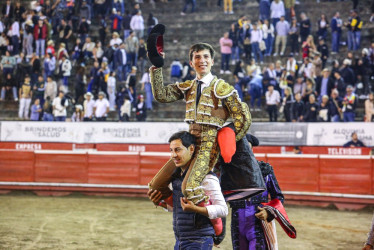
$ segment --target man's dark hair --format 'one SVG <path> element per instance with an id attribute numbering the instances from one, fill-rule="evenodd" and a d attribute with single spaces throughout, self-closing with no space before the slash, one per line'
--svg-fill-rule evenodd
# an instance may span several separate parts
<path id="1" fill-rule="evenodd" d="M 210 54 L 212 59 L 214 59 L 215 52 L 212 46 L 206 43 L 199 43 L 192 45 L 189 52 L 189 58 L 191 62 L 193 57 L 193 52 L 198 52 L 206 49 L 209 50 Z"/>
<path id="2" fill-rule="evenodd" d="M 191 145 L 196 145 L 196 141 L 195 136 L 190 133 L 186 131 L 182 131 L 175 133 L 169 138 L 168 142 L 171 143 L 172 141 L 180 139 L 184 147 L 185 146 L 187 148 Z"/>

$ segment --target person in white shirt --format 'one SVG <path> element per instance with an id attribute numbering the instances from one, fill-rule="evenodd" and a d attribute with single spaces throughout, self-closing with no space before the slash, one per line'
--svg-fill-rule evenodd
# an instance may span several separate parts
<path id="1" fill-rule="evenodd" d="M 275 51 L 274 56 L 277 56 L 279 51 L 279 47 L 280 43 L 282 43 L 282 47 L 281 50 L 280 55 L 283 56 L 286 48 L 287 41 L 287 37 L 289 30 L 289 25 L 284 16 L 283 15 L 278 23 L 277 21 L 276 28 L 275 26 L 277 34 L 275 44 Z"/>
<path id="2" fill-rule="evenodd" d="M 137 14 L 133 16 L 132 17 L 130 23 L 130 28 L 134 31 L 136 35 L 139 39 L 143 38 L 144 34 L 144 20 L 141 14 L 142 14 L 140 10 L 138 10 Z"/>
<path id="3" fill-rule="evenodd" d="M 84 116 L 83 121 L 92 121 L 94 111 L 95 101 L 93 99 L 93 94 L 89 92 L 87 92 L 84 96 L 85 100 L 83 104 L 84 110 Z"/>
<path id="4" fill-rule="evenodd" d="M 251 36 L 250 40 L 252 49 L 252 53 L 254 54 L 255 61 L 258 62 L 260 61 L 262 64 L 263 60 L 263 57 L 262 52 L 260 49 L 260 42 L 262 41 L 263 37 L 262 31 L 261 27 L 257 27 L 259 26 L 255 23 L 252 24 L 253 28 L 251 31 Z"/>
<path id="5" fill-rule="evenodd" d="M 277 22 L 279 21 L 281 16 L 285 16 L 285 9 L 284 4 L 282 0 L 274 0 L 271 4 L 270 8 L 271 12 L 271 16 L 272 22 L 274 27 L 276 27 Z"/>
<path id="6" fill-rule="evenodd" d="M 169 140 L 170 146 L 171 158 L 176 165 L 176 169 L 172 177 L 171 182 L 173 188 L 172 195 L 164 200 L 161 200 L 162 195 L 160 191 L 150 189 L 148 192 L 148 197 L 155 205 L 159 205 L 173 212 L 173 227 L 176 240 L 175 249 L 187 249 L 186 245 L 188 244 L 188 249 L 212 249 L 213 245 L 213 236 L 220 220 L 228 215 L 228 209 L 222 193 L 218 179 L 211 171 L 206 175 L 201 184 L 206 193 L 210 197 L 211 204 L 204 206 L 199 206 L 183 197 L 182 189 L 182 183 L 190 166 L 191 159 L 195 152 L 196 139 L 193 135 L 186 131 L 181 131 L 172 135 Z M 193 225 L 200 224 L 198 228 Z M 212 224 L 206 219 L 210 219 Z M 195 239 L 192 242 L 191 238 Z"/>
<path id="7" fill-rule="evenodd" d="M 112 35 L 112 39 L 110 41 L 110 46 L 112 46 L 113 48 L 114 44 L 118 44 L 118 45 L 122 43 L 123 42 L 121 38 L 119 38 L 119 36 L 118 32 L 113 32 Z"/>
<path id="8" fill-rule="evenodd" d="M 106 121 L 106 118 L 109 111 L 109 101 L 105 98 L 106 96 L 104 92 L 100 91 L 98 95 L 99 99 L 96 100 L 94 107 L 94 112 L 96 120 L 97 121 Z"/>
<path id="9" fill-rule="evenodd" d="M 277 122 L 277 107 L 280 102 L 280 95 L 278 91 L 276 90 L 274 90 L 274 86 L 273 85 L 269 85 L 268 88 L 268 90 L 265 95 L 266 97 L 267 110 L 269 115 L 270 122 Z"/>
<path id="10" fill-rule="evenodd" d="M 107 87 L 107 92 L 109 96 L 110 111 L 115 111 L 115 107 L 116 89 L 116 83 L 115 72 L 110 72 L 110 74 L 108 78 Z"/>
<path id="11" fill-rule="evenodd" d="M 11 35 L 11 39 L 13 47 L 12 55 L 18 55 L 19 53 L 19 46 L 20 32 L 20 28 L 19 21 L 16 19 L 12 24 L 10 30 Z"/>
<path id="12" fill-rule="evenodd" d="M 68 105 L 68 100 L 66 99 L 64 99 L 64 93 L 63 91 L 59 91 L 58 97 L 54 98 L 52 105 L 53 105 L 53 114 L 55 118 L 55 121 L 65 121 L 66 119 L 67 113 L 66 108 Z"/>
<path id="13" fill-rule="evenodd" d="M 120 121 L 129 121 L 131 114 L 131 102 L 129 98 L 130 97 L 126 95 L 124 98 L 124 100 L 123 104 L 120 109 Z"/>

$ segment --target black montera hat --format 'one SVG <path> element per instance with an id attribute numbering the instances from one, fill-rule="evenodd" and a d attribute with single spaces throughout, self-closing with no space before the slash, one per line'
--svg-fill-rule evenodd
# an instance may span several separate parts
<path id="1" fill-rule="evenodd" d="M 147 40 L 147 45 L 148 57 L 150 61 L 154 66 L 158 67 L 162 67 L 164 64 L 164 58 L 159 54 L 163 52 L 164 46 L 163 39 L 163 35 L 165 31 L 165 25 L 161 24 L 157 24 L 157 25 L 153 27 L 151 31 Z"/>

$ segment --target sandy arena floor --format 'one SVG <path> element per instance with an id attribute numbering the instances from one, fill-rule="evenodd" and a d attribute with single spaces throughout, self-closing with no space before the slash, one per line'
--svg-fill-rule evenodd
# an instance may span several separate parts
<path id="1" fill-rule="evenodd" d="M 0 196 L 0 249 L 143 249 L 173 249 L 174 241 L 171 213 L 164 212 L 161 208 L 155 208 L 146 198 L 120 198 L 94 197 L 79 195 L 73 195 L 65 197 L 41 197 L 28 193 L 14 193 Z M 371 223 L 372 213 L 369 209 L 362 211 L 338 211 L 334 209 L 325 209 L 289 206 L 287 211 L 291 221 L 297 230 L 297 239 L 289 239 L 277 224 L 278 231 L 279 249 L 361 249 Z M 230 229 L 228 225 L 228 234 L 220 249 L 231 249 Z"/>

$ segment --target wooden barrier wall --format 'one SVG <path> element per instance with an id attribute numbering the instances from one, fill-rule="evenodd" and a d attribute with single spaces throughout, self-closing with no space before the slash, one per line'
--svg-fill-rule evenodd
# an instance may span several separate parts
<path id="1" fill-rule="evenodd" d="M 127 185 L 134 185 L 144 189 L 140 193 L 145 194 L 147 184 L 157 172 L 169 159 L 169 153 L 161 152 L 107 152 L 39 150 L 33 151 L 25 151 L 0 149 L 0 182 L 51 183 Z M 312 155 L 264 154 L 256 154 L 257 159 L 269 162 L 274 168 L 279 184 L 283 191 L 317 193 L 329 193 L 363 195 L 374 195 L 374 158 L 370 156 L 348 156 Z M 0 189 L 28 189 L 27 184 L 20 188 L 15 184 L 6 185 L 2 183 Z M 47 190 L 64 190 L 75 191 L 74 187 L 68 189 L 57 185 L 52 185 Z M 125 193 L 129 190 L 114 187 L 116 193 Z M 366 204 L 373 204 L 374 200 L 365 199 L 359 202 Z M 30 190 L 38 189 L 30 186 Z M 85 191 L 84 187 L 78 190 Z M 106 192 L 104 188 L 100 192 Z"/>

